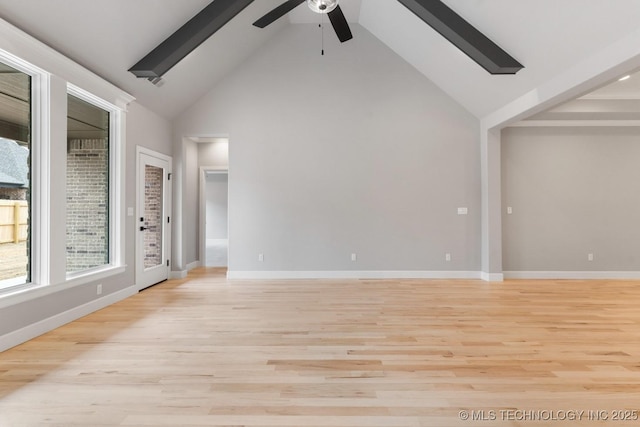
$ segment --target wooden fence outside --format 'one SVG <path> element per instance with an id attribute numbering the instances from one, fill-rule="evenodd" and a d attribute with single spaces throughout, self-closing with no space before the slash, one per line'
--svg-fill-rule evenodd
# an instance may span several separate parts
<path id="1" fill-rule="evenodd" d="M 29 211 L 27 201 L 0 200 L 0 243 L 18 243 L 26 240 L 28 235 L 28 217 Z"/>

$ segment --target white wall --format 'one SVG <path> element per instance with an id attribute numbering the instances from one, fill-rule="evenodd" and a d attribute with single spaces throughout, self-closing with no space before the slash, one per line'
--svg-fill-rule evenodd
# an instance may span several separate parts
<path id="1" fill-rule="evenodd" d="M 503 215 L 503 267 L 505 271 L 640 271 L 640 228 L 637 223 L 640 216 L 640 169 L 637 162 L 640 157 L 640 130 L 635 127 L 589 127 L 585 128 L 507 128 L 502 133 L 502 162 L 503 214 L 510 205 L 514 213 Z M 588 253 L 594 253 L 593 261 L 588 260 Z"/>
<path id="2" fill-rule="evenodd" d="M 225 173 L 215 173 L 206 175 L 206 239 L 228 239 L 228 175 Z"/>
<path id="3" fill-rule="evenodd" d="M 227 138 L 212 138 L 215 140 L 211 142 L 202 142 L 198 143 L 198 166 L 201 167 L 213 168 L 223 170 L 228 170 L 229 164 L 229 143 Z"/>
<path id="4" fill-rule="evenodd" d="M 353 25 L 354 39 L 340 46 L 332 32 L 325 32 L 325 56 L 320 56 L 320 33 L 316 25 L 295 25 L 288 27 L 174 122 L 177 139 L 187 135 L 228 134 L 230 138 L 229 182 L 230 236 L 230 271 L 293 271 L 392 270 L 401 271 L 480 270 L 480 224 L 479 123 L 476 119 L 359 25 Z M 195 260 L 196 223 L 187 212 L 196 212 L 195 188 L 190 185 L 197 173 L 196 160 L 185 156 L 182 187 L 185 217 L 181 223 L 186 264 Z M 468 216 L 457 216 L 457 207 L 469 207 Z M 351 252 L 359 254 L 357 262 L 350 261 Z M 181 151 L 193 152 L 187 141 Z M 452 253 L 452 262 L 445 262 L 446 253 Z M 264 253 L 264 262 L 258 262 L 258 253 Z"/>

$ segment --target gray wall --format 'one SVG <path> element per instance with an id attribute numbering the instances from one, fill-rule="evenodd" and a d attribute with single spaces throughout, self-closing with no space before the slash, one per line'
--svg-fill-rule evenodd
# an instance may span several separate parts
<path id="1" fill-rule="evenodd" d="M 325 34 L 325 56 L 320 56 L 318 27 L 314 25 L 289 26 L 174 122 L 177 140 L 186 135 L 230 135 L 229 186 L 230 229 L 230 271 L 349 270 L 480 270 L 480 222 L 479 123 L 476 119 L 359 25 L 353 25 L 354 39 L 340 46 L 332 33 Z M 198 168 L 188 141 L 180 151 L 184 168 L 182 242 L 186 264 L 195 261 L 197 189 L 191 186 Z M 469 207 L 468 216 L 457 216 L 457 207 Z M 351 262 L 350 253 L 358 253 L 358 262 Z M 445 262 L 445 252 L 452 253 L 452 262 Z M 258 262 L 258 253 L 264 253 L 264 262 Z"/>
<path id="2" fill-rule="evenodd" d="M 586 128 L 512 128 L 504 130 L 502 136 L 503 226 L 503 267 L 506 271 L 640 271 L 640 228 L 637 223 L 640 216 L 640 168 L 637 163 L 640 158 L 640 129 L 633 127 L 617 128 L 590 127 Z M 514 210 L 510 216 L 505 213 L 509 205 Z M 594 261 L 588 261 L 588 253 L 593 253 Z"/>
<path id="3" fill-rule="evenodd" d="M 206 239 L 228 239 L 228 175 L 225 173 L 207 174 L 206 181 Z"/>
<path id="4" fill-rule="evenodd" d="M 135 236 L 135 217 L 125 217 L 126 226 L 125 251 L 126 269 L 124 273 L 68 289 L 26 302 L 2 308 L 0 312 L 0 336 L 47 318 L 67 311 L 133 285 L 135 269 L 135 239 L 127 236 Z M 170 155 L 172 146 L 170 122 L 136 103 L 132 103 L 126 116 L 126 154 L 125 205 L 123 209 L 135 206 L 136 187 L 136 144 Z M 64 183 L 66 172 L 65 166 L 66 148 L 66 83 L 54 77 L 52 90 L 54 99 L 58 99 L 60 103 L 52 109 L 54 134 L 51 144 L 57 144 L 52 150 L 52 245 L 56 245 L 55 250 L 64 257 L 65 240 L 64 236 L 66 219 Z M 64 275 L 64 262 L 52 265 L 53 274 Z M 103 284 L 103 295 L 96 296 L 96 283 Z"/>
<path id="5" fill-rule="evenodd" d="M 185 176 L 186 188 L 189 190 L 183 193 L 183 204 L 184 220 L 192 226 L 184 228 L 185 244 L 184 248 L 185 252 L 185 268 L 190 264 L 198 260 L 198 250 L 200 243 L 200 233 L 198 233 L 199 215 L 199 211 L 198 202 L 199 198 L 198 153 L 198 144 L 190 141 L 185 147 L 185 161 L 187 174 Z"/>

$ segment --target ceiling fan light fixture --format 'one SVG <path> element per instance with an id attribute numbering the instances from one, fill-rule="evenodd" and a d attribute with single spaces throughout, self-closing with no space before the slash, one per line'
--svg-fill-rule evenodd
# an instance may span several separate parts
<path id="1" fill-rule="evenodd" d="M 334 10 L 338 5 L 338 0 L 307 0 L 308 7 L 314 12 L 322 14 L 326 14 Z"/>

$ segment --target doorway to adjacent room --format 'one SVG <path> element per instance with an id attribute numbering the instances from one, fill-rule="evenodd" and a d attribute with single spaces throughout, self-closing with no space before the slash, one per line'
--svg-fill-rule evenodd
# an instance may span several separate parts
<path id="1" fill-rule="evenodd" d="M 204 184 L 203 188 L 204 214 L 204 220 L 205 224 L 203 234 L 201 234 L 202 240 L 205 245 L 203 258 L 205 267 L 228 267 L 228 172 L 225 170 L 204 170 Z"/>

